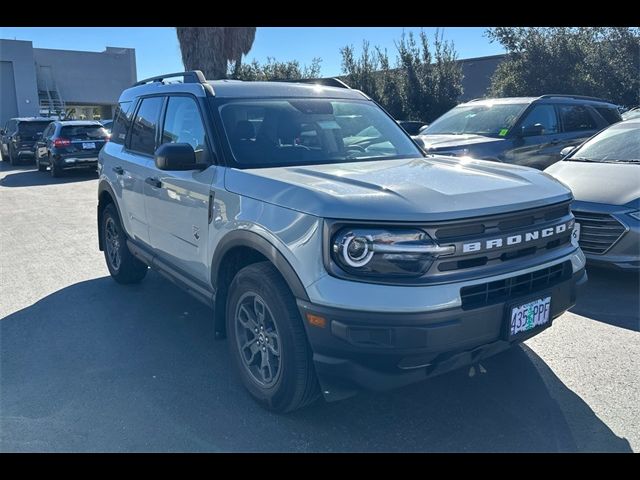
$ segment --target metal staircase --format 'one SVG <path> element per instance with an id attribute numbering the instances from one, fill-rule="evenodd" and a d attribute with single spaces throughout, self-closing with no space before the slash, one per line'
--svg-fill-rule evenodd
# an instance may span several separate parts
<path id="1" fill-rule="evenodd" d="M 39 112 L 41 116 L 64 116 L 66 112 L 66 106 L 57 86 L 51 71 L 51 67 L 40 66 L 36 65 L 38 73 L 38 84 Z"/>

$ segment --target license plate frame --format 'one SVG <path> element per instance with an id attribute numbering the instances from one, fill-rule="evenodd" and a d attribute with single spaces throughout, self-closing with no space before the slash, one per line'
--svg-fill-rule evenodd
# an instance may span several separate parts
<path id="1" fill-rule="evenodd" d="M 550 291 L 537 293 L 538 294 L 522 298 L 507 304 L 505 309 L 504 328 L 504 335 L 507 340 L 511 342 L 528 338 L 550 327 L 553 321 L 552 314 L 552 308 L 553 297 Z M 531 328 L 525 330 L 519 330 L 512 334 L 512 322 L 515 309 L 531 305 L 537 303 L 544 302 L 543 305 L 548 305 L 546 312 L 547 320 L 543 323 L 534 324 Z"/>
<path id="2" fill-rule="evenodd" d="M 96 146 L 95 142 L 82 142 L 82 148 L 85 150 L 91 149 L 95 149 L 96 147 Z"/>

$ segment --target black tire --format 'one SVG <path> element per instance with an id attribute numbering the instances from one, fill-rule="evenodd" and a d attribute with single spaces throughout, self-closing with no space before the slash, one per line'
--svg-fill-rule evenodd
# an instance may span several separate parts
<path id="1" fill-rule="evenodd" d="M 136 258 L 131 254 L 126 243 L 126 236 L 120 222 L 116 207 L 112 204 L 108 204 L 104 210 L 100 230 L 106 263 L 111 275 L 118 283 L 125 284 L 139 283 L 147 275 L 148 266 Z M 115 238 L 116 242 L 112 243 L 111 238 Z M 117 255 L 117 263 L 115 255 Z"/>
<path id="2" fill-rule="evenodd" d="M 41 164 L 39 155 L 36 152 L 36 166 L 39 172 L 46 172 L 46 165 L 43 165 Z"/>
<path id="3" fill-rule="evenodd" d="M 14 166 L 15 165 L 18 163 L 18 160 L 16 156 L 15 156 L 11 146 L 9 144 L 8 151 L 9 161 L 10 165 Z"/>
<path id="4" fill-rule="evenodd" d="M 50 169 L 50 173 L 53 178 L 59 178 L 63 175 L 63 171 L 60 167 L 56 165 L 55 161 L 51 158 L 51 154 L 50 156 L 49 154 L 48 159 Z"/>
<path id="5" fill-rule="evenodd" d="M 294 297 L 281 275 L 270 262 L 261 262 L 244 267 L 237 273 L 230 286 L 227 300 L 226 317 L 227 335 L 231 353 L 243 383 L 254 399 L 264 407 L 272 411 L 281 413 L 299 409 L 312 403 L 319 397 L 320 391 L 312 360 L 312 354 Z M 245 301 L 253 295 L 266 305 L 272 321 L 263 321 L 274 324 L 279 353 L 277 377 L 271 385 L 262 384 L 243 358 L 250 347 L 242 349 L 239 342 L 253 345 L 254 340 L 258 341 L 258 335 L 249 340 L 245 337 L 239 340 L 243 332 L 251 332 L 235 316 Z M 266 351 L 264 345 L 259 350 Z M 265 330 L 264 338 L 268 338 Z M 260 351 L 256 354 L 265 355 Z"/>

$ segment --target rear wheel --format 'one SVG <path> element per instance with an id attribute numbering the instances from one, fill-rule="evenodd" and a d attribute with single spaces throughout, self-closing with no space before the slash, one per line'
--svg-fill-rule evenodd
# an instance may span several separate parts
<path id="1" fill-rule="evenodd" d="M 110 203 L 105 209 L 102 216 L 101 232 L 105 258 L 110 274 L 118 283 L 125 284 L 138 283 L 145 277 L 148 269 L 147 265 L 143 263 L 132 255 L 126 243 L 126 236 L 120 222 L 118 214 L 114 205 Z"/>
<path id="2" fill-rule="evenodd" d="M 12 148 L 11 145 L 9 145 L 8 150 L 9 162 L 12 166 L 17 164 L 18 162 L 17 156 L 15 152 Z"/>
<path id="3" fill-rule="evenodd" d="M 262 262 L 247 266 L 238 272 L 230 287 L 227 302 L 227 329 L 229 344 L 237 369 L 244 384 L 254 398 L 263 406 L 273 411 L 286 412 L 304 407 L 317 399 L 320 392 L 312 360 L 312 354 L 293 295 L 279 273 L 270 262 Z"/>
<path id="4" fill-rule="evenodd" d="M 42 165 L 40 161 L 40 157 L 36 152 L 36 164 L 38 171 L 43 172 L 47 171 L 46 170 L 46 165 Z"/>
<path id="5" fill-rule="evenodd" d="M 62 170 L 56 163 L 52 158 L 50 154 L 49 153 L 48 159 L 50 170 L 51 175 L 53 178 L 57 178 L 61 177 L 63 172 Z"/>

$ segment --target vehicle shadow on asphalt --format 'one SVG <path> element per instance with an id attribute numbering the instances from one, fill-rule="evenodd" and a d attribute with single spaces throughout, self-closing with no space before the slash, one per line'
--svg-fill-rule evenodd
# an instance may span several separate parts
<path id="1" fill-rule="evenodd" d="M 569 310 L 573 313 L 615 326 L 635 331 L 640 331 L 640 277 L 639 273 L 625 272 L 587 266 L 588 281 L 584 290 L 579 297 L 576 306 Z"/>
<path id="2" fill-rule="evenodd" d="M 15 173 L 9 173 L 0 180 L 0 186 L 5 187 L 25 187 L 51 185 L 95 180 L 98 176 L 96 170 L 73 170 L 65 171 L 60 178 L 53 178 L 49 171 L 39 172 L 33 164 L 29 165 L 9 166 L 4 161 L 0 164 L 0 172 L 7 171 L 15 171 Z"/>
<path id="3" fill-rule="evenodd" d="M 306 409 L 286 415 L 268 413 L 251 400 L 233 369 L 226 342 L 214 340 L 212 312 L 152 271 L 141 285 L 123 286 L 106 277 L 78 283 L 58 291 L 0 320 L 0 451 L 462 451 L 631 451 L 627 440 L 617 437 L 574 392 L 567 388 L 530 349 L 520 346 L 482 363 L 487 372 L 469 376 L 467 368 L 389 393 L 365 393 L 345 401 L 328 404 L 319 402 Z"/>

